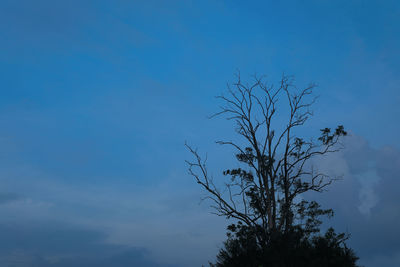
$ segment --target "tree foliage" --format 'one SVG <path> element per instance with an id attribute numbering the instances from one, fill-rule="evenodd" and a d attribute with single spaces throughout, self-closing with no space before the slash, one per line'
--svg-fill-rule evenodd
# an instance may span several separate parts
<path id="1" fill-rule="evenodd" d="M 321 129 L 317 139 L 299 137 L 297 130 L 307 122 L 312 115 L 310 108 L 317 99 L 312 95 L 315 85 L 311 84 L 303 89 L 299 89 L 294 85 L 292 77 L 284 75 L 276 87 L 265 83 L 262 77 L 255 77 L 252 84 L 243 83 L 239 74 L 237 80 L 232 86 L 228 86 L 228 94 L 217 97 L 222 101 L 221 110 L 211 117 L 223 116 L 234 123 L 236 132 L 243 140 L 239 142 L 229 140 L 217 141 L 218 144 L 232 146 L 236 151 L 236 158 L 241 167 L 225 170 L 222 174 L 225 178 L 225 188 L 217 187 L 207 169 L 206 160 L 202 159 L 197 151 L 188 145 L 188 149 L 194 155 L 194 161 L 187 161 L 190 173 L 207 193 L 207 198 L 211 200 L 214 211 L 217 215 L 236 220 L 228 229 L 230 234 L 218 257 L 219 266 L 265 266 L 276 257 L 283 259 L 302 257 L 308 264 L 316 252 L 329 248 L 327 253 L 344 253 L 349 261 L 354 263 L 356 258 L 351 250 L 344 246 L 344 236 L 335 234 L 333 230 L 329 230 L 325 236 L 318 236 L 322 215 L 333 216 L 333 211 L 329 209 L 322 209 L 316 201 L 308 201 L 303 197 L 305 192 L 322 192 L 337 178 L 329 176 L 319 171 L 312 163 L 315 158 L 338 151 L 341 147 L 340 139 L 347 134 L 343 126 Z M 242 259 L 252 259 L 255 264 L 239 265 Z M 272 266 L 304 266 L 287 263 Z M 354 266 L 356 265 L 308 265 L 306 266 Z M 281 115 L 288 115 L 285 123 L 281 119 Z"/>
<path id="2" fill-rule="evenodd" d="M 338 234 L 331 228 L 323 235 L 315 235 L 309 238 L 301 228 L 295 227 L 286 233 L 278 232 L 271 233 L 268 243 L 263 247 L 259 246 L 256 239 L 257 234 L 256 229 L 238 223 L 233 229 L 231 224 L 228 239 L 224 244 L 224 247 L 217 256 L 217 262 L 210 266 L 223 267 L 261 267 L 259 266 L 286 267 L 352 267 L 356 266 L 357 258 L 352 250 L 346 246 L 345 241 L 348 237 L 343 234 Z"/>

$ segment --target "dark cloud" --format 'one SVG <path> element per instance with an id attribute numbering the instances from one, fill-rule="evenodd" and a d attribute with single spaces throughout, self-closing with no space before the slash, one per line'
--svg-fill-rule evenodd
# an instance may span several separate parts
<path id="1" fill-rule="evenodd" d="M 18 194 L 14 193 L 0 192 L 0 205 L 16 201 L 22 199 Z"/>
<path id="2" fill-rule="evenodd" d="M 144 257 L 142 251 L 131 250 L 123 253 L 118 254 L 108 258 L 88 259 L 80 258 L 63 260 L 54 264 L 55 263 L 45 263 L 44 259 L 39 259 L 33 263 L 34 266 L 43 267 L 51 266 L 58 267 L 67 267 L 71 266 L 82 267 L 107 267 L 111 266 L 116 267 L 139 266 L 148 267 L 159 267 L 163 266 L 165 267 L 173 265 L 164 265 L 156 263 Z"/>
<path id="3" fill-rule="evenodd" d="M 110 257 L 104 257 L 100 255 L 96 258 L 89 258 L 79 257 L 67 259 L 63 259 L 56 262 L 47 260 L 42 257 L 36 257 L 32 263 L 32 266 L 37 267 L 68 267 L 72 266 L 77 267 L 121 267 L 137 266 L 146 267 L 168 267 L 173 265 L 164 265 L 153 262 L 145 257 L 145 251 L 138 249 L 139 250 L 132 249 L 121 253 L 117 254 Z"/>
<path id="4" fill-rule="evenodd" d="M 326 225 L 332 225 L 339 230 L 350 233 L 351 237 L 349 244 L 354 248 L 361 259 L 361 263 L 369 267 L 400 266 L 400 229 L 397 224 L 400 219 L 400 211 L 399 207 L 400 199 L 398 192 L 400 185 L 400 150 L 393 146 L 374 148 L 363 137 L 353 136 L 346 141 L 346 148 L 339 154 L 327 159 L 331 170 L 338 172 L 344 172 L 344 179 L 333 185 L 329 191 L 318 196 L 323 206 L 333 208 L 336 216 Z"/>
<path id="5" fill-rule="evenodd" d="M 150 267 L 173 266 L 157 263 L 151 259 L 151 254 L 147 249 L 109 244 L 105 243 L 106 234 L 102 232 L 65 224 L 53 223 L 31 224 L 6 224 L 4 223 L 0 225 L 0 235 L 3 239 L 0 243 L 0 266 L 31 267 L 37 266 L 44 267 L 61 267 L 74 266 L 78 267 L 83 266 L 87 267 L 94 266 L 102 267 L 111 266 L 116 267 L 137 266 Z"/>

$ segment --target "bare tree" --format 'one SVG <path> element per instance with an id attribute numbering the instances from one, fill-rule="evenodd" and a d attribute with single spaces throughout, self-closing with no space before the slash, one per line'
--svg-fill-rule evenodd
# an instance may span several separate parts
<path id="1" fill-rule="evenodd" d="M 299 89 L 295 86 L 293 77 L 284 75 L 277 87 L 267 84 L 262 77 L 255 76 L 252 84 L 243 83 L 239 73 L 236 81 L 232 86 L 228 85 L 228 93 L 217 97 L 223 102 L 220 111 L 211 117 L 223 116 L 235 123 L 235 132 L 242 137 L 242 142 L 226 141 L 217 141 L 218 144 L 231 146 L 237 151 L 236 158 L 244 167 L 225 170 L 222 175 L 227 176 L 224 188 L 217 187 L 207 169 L 206 160 L 202 159 L 198 152 L 190 146 L 186 145 L 189 150 L 194 156 L 194 161 L 187 161 L 189 172 L 205 190 L 217 215 L 234 218 L 245 225 L 257 229 L 261 233 L 256 236 L 261 245 L 266 242 L 269 233 L 276 231 L 284 233 L 290 230 L 294 226 L 302 227 L 308 233 L 318 232 L 320 221 L 316 218 L 320 215 L 330 215 L 333 210 L 322 210 L 316 201 L 309 202 L 299 197 L 304 193 L 312 191 L 321 192 L 337 178 L 327 176 L 312 165 L 313 158 L 338 151 L 341 147 L 340 142 L 341 137 L 347 135 L 342 125 L 332 131 L 328 128 L 322 129 L 317 140 L 301 138 L 297 136 L 296 129 L 304 125 L 312 115 L 310 108 L 317 99 L 312 95 L 316 84 L 311 84 L 303 89 Z M 276 120 L 283 114 L 287 115 L 287 121 Z"/>

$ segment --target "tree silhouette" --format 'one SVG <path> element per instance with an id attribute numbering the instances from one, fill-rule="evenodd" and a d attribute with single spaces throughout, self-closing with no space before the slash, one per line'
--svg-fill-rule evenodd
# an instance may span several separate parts
<path id="1" fill-rule="evenodd" d="M 314 158 L 338 151 L 342 148 L 340 141 L 347 133 L 341 125 L 332 130 L 328 128 L 321 129 L 317 140 L 298 137 L 298 129 L 306 123 L 312 115 L 310 108 L 317 98 L 313 96 L 314 83 L 300 90 L 295 86 L 293 77 L 284 75 L 277 87 L 265 83 L 262 77 L 255 76 L 252 84 L 243 83 L 238 73 L 237 80 L 232 86 L 228 86 L 228 95 L 217 96 L 223 103 L 221 110 L 211 117 L 223 116 L 235 123 L 235 131 L 242 139 L 242 143 L 231 141 L 217 141 L 218 144 L 232 146 L 236 151 L 236 158 L 243 167 L 224 170 L 225 188 L 217 187 L 207 169 L 206 161 L 201 158 L 197 150 L 185 144 L 194 157 L 194 161 L 187 161 L 189 172 L 207 193 L 207 199 L 211 200 L 215 215 L 236 219 L 236 223 L 228 227 L 228 239 L 217 257 L 217 266 L 354 266 L 356 259 L 352 250 L 347 248 L 344 243 L 347 237 L 342 234 L 337 235 L 331 228 L 324 236 L 318 235 L 321 222 L 320 217 L 324 215 L 333 216 L 332 209 L 322 209 L 316 201 L 308 201 L 304 199 L 304 192 L 322 192 L 338 177 L 331 177 L 319 171 L 312 163 Z M 284 122 L 278 119 L 278 108 L 282 107 L 280 102 L 285 102 L 287 109 L 280 110 L 279 116 L 286 114 L 288 119 Z M 338 261 L 343 260 L 342 265 L 329 265 L 328 262 Z M 305 265 L 299 264 L 302 258 Z"/>

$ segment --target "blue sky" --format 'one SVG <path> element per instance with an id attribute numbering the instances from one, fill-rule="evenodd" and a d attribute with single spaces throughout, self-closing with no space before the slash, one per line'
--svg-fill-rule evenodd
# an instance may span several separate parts
<path id="1" fill-rule="evenodd" d="M 283 72 L 295 75 L 299 87 L 315 81 L 318 85 L 319 102 L 314 106 L 315 116 L 306 129 L 308 135 L 317 134 L 320 128 L 343 124 L 351 133 L 344 151 L 321 164 L 328 171 L 338 171 L 345 176 L 321 201 L 335 208 L 337 216 L 330 222 L 340 229 L 352 233 L 351 244 L 366 267 L 400 265 L 400 241 L 392 237 L 400 234 L 395 224 L 400 218 L 398 206 L 400 200 L 393 188 L 399 185 L 400 145 L 398 140 L 400 91 L 400 4 L 396 1 L 87 1 L 44 1 L 3 0 L 0 4 L 0 91 L 0 213 L 0 233 L 8 236 L 0 247 L 1 266 L 102 266 L 128 266 L 199 266 L 212 260 L 225 237 L 226 220 L 211 215 L 206 203 L 198 205 L 203 192 L 187 174 L 184 162 L 189 156 L 183 144 L 187 141 L 208 153 L 211 166 L 218 173 L 230 163 L 229 152 L 213 144 L 216 139 L 233 136 L 231 124 L 221 120 L 208 120 L 207 116 L 218 110 L 218 101 L 213 97 L 227 90 L 225 84 L 234 80 L 234 73 L 239 69 L 245 80 L 255 73 L 266 75 L 271 82 L 277 82 Z"/>

